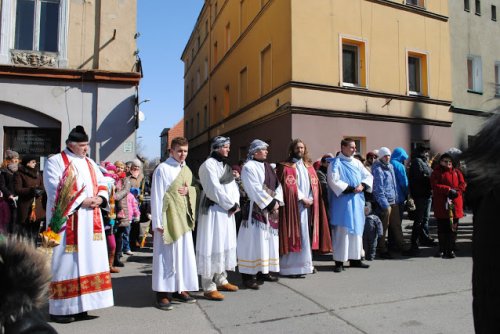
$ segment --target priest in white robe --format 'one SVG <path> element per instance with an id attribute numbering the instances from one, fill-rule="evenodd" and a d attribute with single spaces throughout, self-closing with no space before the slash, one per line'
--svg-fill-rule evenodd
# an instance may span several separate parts
<path id="1" fill-rule="evenodd" d="M 186 303 L 193 303 L 197 301 L 186 291 L 199 291 L 198 280 L 192 234 L 195 218 L 196 191 L 192 185 L 192 174 L 185 162 L 188 152 L 188 140 L 179 136 L 172 140 L 170 147 L 170 157 L 155 169 L 152 180 L 151 197 L 151 203 L 152 225 L 155 232 L 154 236 L 153 257 L 152 288 L 156 293 L 156 307 L 163 310 L 169 310 L 173 308 L 171 301 L 174 300 Z"/>
<path id="2" fill-rule="evenodd" d="M 333 250 L 333 258 L 336 265 L 333 272 L 340 272 L 344 270 L 343 263 L 349 260 L 350 267 L 367 268 L 370 266 L 361 261 L 363 243 L 362 239 L 365 221 L 364 206 L 365 204 L 364 191 L 372 192 L 373 177 L 360 161 L 352 157 L 356 151 L 356 146 L 353 139 L 347 138 L 341 141 L 341 152 L 338 157 L 331 160 L 327 173 L 327 179 L 330 191 L 330 217 L 333 228 L 332 234 Z"/>
<path id="3" fill-rule="evenodd" d="M 62 242 L 53 249 L 52 264 L 52 278 L 50 287 L 49 312 L 53 321 L 61 323 L 68 323 L 73 321 L 91 318 L 87 311 L 113 306 L 113 296 L 102 216 L 100 210 L 108 208 L 108 194 L 106 180 L 95 162 L 87 157 L 89 139 L 82 126 L 77 126 L 70 133 L 66 142 L 67 148 L 62 152 L 53 156 L 47 160 L 44 170 L 44 183 L 47 194 L 47 221 L 50 222 L 57 192 L 61 177 L 65 171 L 69 171 L 76 176 L 76 183 L 73 190 L 83 190 L 72 205 L 68 219 L 59 233 Z"/>
<path id="4" fill-rule="evenodd" d="M 277 282 L 278 278 L 274 273 L 278 273 L 280 269 L 279 264 L 279 250 L 278 221 L 279 207 L 284 205 L 282 188 L 275 172 L 271 165 L 266 161 L 269 145 L 263 141 L 256 139 L 250 144 L 247 162 L 244 164 L 241 175 L 242 182 L 249 201 L 242 209 L 244 214 L 238 235 L 237 250 L 239 271 L 242 275 L 244 285 L 248 288 L 257 290 L 264 281 Z"/>
<path id="5" fill-rule="evenodd" d="M 213 139 L 211 145 L 211 156 L 199 167 L 199 176 L 203 191 L 201 195 L 198 219 L 196 246 L 196 257 L 198 274 L 200 275 L 205 298 L 212 300 L 220 301 L 224 299 L 224 295 L 218 291 L 237 291 L 238 287 L 228 282 L 226 270 L 234 271 L 237 264 L 236 255 L 236 227 L 234 215 L 239 209 L 239 190 L 233 176 L 231 167 L 227 163 L 227 159 L 230 149 L 230 138 L 219 136 Z"/>

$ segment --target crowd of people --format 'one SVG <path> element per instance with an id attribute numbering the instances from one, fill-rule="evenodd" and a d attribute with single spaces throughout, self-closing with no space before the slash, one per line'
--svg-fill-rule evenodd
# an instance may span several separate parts
<path id="1" fill-rule="evenodd" d="M 370 266 L 362 260 L 391 259 L 398 252 L 405 256 L 419 255 L 421 246 L 437 246 L 436 256 L 451 259 L 455 257 L 455 244 L 459 219 L 463 216 L 463 200 L 466 187 L 457 150 L 453 149 L 431 159 L 429 155 L 430 147 L 423 145 L 416 147 L 411 158 L 401 146 L 391 151 L 387 146 L 368 153 L 366 159 L 357 152 L 355 141 L 349 138 L 343 139 L 336 155 L 328 153 L 316 162 L 311 161 L 305 142 L 297 138 L 290 143 L 287 160 L 272 165 L 267 160 L 270 145 L 257 138 L 250 143 L 246 160 L 237 165 L 229 166 L 230 138 L 219 136 L 212 140 L 210 155 L 198 170 L 201 193 L 197 199 L 192 172 L 186 164 L 189 145 L 185 138 L 176 138 L 171 142 L 170 157 L 155 170 L 152 180 L 151 202 L 154 233 L 164 238 L 155 237 L 153 263 L 153 290 L 157 292 L 156 307 L 165 310 L 173 309 L 172 301 L 195 302 L 189 291 L 198 291 L 199 274 L 205 299 L 220 301 L 224 299 L 223 292 L 238 290 L 238 286 L 228 281 L 227 271 L 239 270 L 244 287 L 257 290 L 265 281 L 276 282 L 282 276 L 297 278 L 316 272 L 313 263 L 313 253 L 332 253 L 335 263 L 334 272 L 339 273 L 351 267 L 366 268 Z M 402 220 L 406 210 L 414 220 L 410 244 L 403 239 Z M 438 228 L 438 244 L 429 234 L 429 221 L 431 202 Z M 192 241 L 196 231 L 196 243 Z"/>
<path id="2" fill-rule="evenodd" d="M 188 303 L 196 302 L 189 292 L 199 290 L 199 275 L 204 298 L 222 302 L 225 292 L 235 292 L 240 288 L 228 280 L 227 272 L 239 268 L 245 288 L 257 290 L 265 282 L 277 282 L 280 276 L 297 278 L 314 273 L 313 253 L 333 253 L 334 272 L 340 273 L 347 268 L 369 268 L 363 260 L 392 259 L 395 251 L 407 256 L 418 255 L 421 246 L 436 246 L 428 230 L 431 202 L 438 228 L 437 256 L 453 259 L 459 219 L 463 216 L 463 202 L 466 185 L 455 149 L 430 159 L 428 145 L 417 146 L 411 158 L 403 148 L 390 149 L 385 147 L 370 152 L 364 157 L 357 153 L 355 140 L 348 138 L 342 140 L 337 154 L 327 153 L 315 163 L 310 159 L 306 144 L 300 138 L 291 141 L 286 160 L 273 165 L 267 161 L 269 145 L 258 138 L 250 143 L 246 161 L 231 167 L 229 163 L 230 139 L 219 135 L 211 141 L 211 154 L 198 170 L 198 182 L 186 163 L 189 147 L 187 139 L 177 136 L 170 144 L 170 157 L 156 168 L 152 175 L 150 219 L 154 237 L 152 287 L 156 294 L 156 307 L 166 311 L 173 308 L 172 300 Z M 145 180 L 139 160 L 97 164 L 87 157 L 89 139 L 83 128 L 79 125 L 70 132 L 65 150 L 47 159 L 42 178 L 33 156 L 20 157 L 16 152 L 7 151 L 0 175 L 2 198 L 0 205 L 3 233 L 20 233 L 36 242 L 41 220 L 50 222 L 58 197 L 63 175 L 70 171 L 76 175 L 74 189 L 78 191 L 64 227 L 60 230 L 61 244 L 53 249 L 49 311 L 54 322 L 66 323 L 89 317 L 87 311 L 113 305 L 110 273 L 116 273 L 124 263 L 119 259 L 140 246 L 138 223 L 141 219 L 140 203 L 145 190 Z M 402 220 L 404 211 L 410 211 L 414 220 L 410 245 L 403 239 Z"/>

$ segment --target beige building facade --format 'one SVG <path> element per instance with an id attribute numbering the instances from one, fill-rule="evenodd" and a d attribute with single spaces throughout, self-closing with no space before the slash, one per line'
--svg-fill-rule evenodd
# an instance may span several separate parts
<path id="1" fill-rule="evenodd" d="M 305 141 L 314 160 L 327 152 L 337 152 L 341 138 L 354 137 L 362 154 L 382 146 L 395 147 L 400 146 L 408 150 L 422 143 L 430 143 L 434 151 L 446 150 L 452 144 L 450 104 L 451 100 L 451 74 L 449 40 L 448 5 L 443 1 L 336 0 L 303 1 L 299 0 L 225 1 L 206 0 L 182 56 L 185 66 L 185 130 L 191 144 L 190 162 L 197 166 L 209 153 L 209 139 L 219 134 L 230 136 L 232 141 L 232 161 L 244 159 L 248 143 L 256 137 L 271 143 L 269 159 L 275 161 L 285 159 L 289 140 L 299 137 Z"/>
<path id="2" fill-rule="evenodd" d="M 457 1 L 449 0 L 450 37 L 452 52 L 451 56 L 452 70 L 452 102 L 454 146 L 465 150 L 484 122 L 492 113 L 500 111 L 500 45 L 499 41 L 500 31 L 500 24 L 497 20 L 497 12 L 500 8 L 500 0 L 483 0 L 479 1 L 471 0 Z"/>
<path id="3" fill-rule="evenodd" d="M 136 0 L 85 0 L 0 0 L 0 150 L 3 156 L 5 149 L 15 149 L 21 154 L 35 154 L 42 160 L 50 154 L 57 153 L 65 147 L 65 139 L 74 126 L 83 125 L 90 137 L 90 156 L 97 160 L 130 160 L 135 158 L 138 93 L 138 87 L 141 76 L 141 67 L 136 54 Z"/>

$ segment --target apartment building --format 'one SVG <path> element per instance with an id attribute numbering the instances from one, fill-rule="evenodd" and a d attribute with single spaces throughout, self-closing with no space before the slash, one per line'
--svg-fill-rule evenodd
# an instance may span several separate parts
<path id="1" fill-rule="evenodd" d="M 435 152 L 452 147 L 451 78 L 448 2 L 435 0 L 394 1 L 386 0 L 317 0 L 313 1 L 291 0 L 206 0 L 181 58 L 185 65 L 185 133 L 190 141 L 190 164 L 198 166 L 209 154 L 209 139 L 217 135 L 231 136 L 232 150 L 230 157 L 233 162 L 245 159 L 248 144 L 257 137 L 270 143 L 269 161 L 285 160 L 289 141 L 298 137 L 305 141 L 314 160 L 326 152 L 337 152 L 342 138 L 351 137 L 356 138 L 358 150 L 363 154 L 382 146 L 411 148 L 423 143 L 429 143 Z"/>
<path id="2" fill-rule="evenodd" d="M 463 149 L 467 148 L 470 142 L 474 137 L 486 119 L 493 113 L 499 111 L 500 107 L 500 45 L 499 41 L 500 31 L 500 24 L 497 20 L 497 10 L 500 10 L 500 0 L 449 0 L 449 9 L 452 77 L 452 98 L 453 102 L 450 110 L 453 114 L 453 122 L 454 146 Z"/>

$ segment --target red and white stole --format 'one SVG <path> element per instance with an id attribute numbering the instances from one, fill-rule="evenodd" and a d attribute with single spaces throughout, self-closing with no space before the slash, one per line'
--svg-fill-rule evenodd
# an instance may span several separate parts
<path id="1" fill-rule="evenodd" d="M 66 224 L 66 245 L 65 252 L 69 252 L 69 253 L 78 251 L 78 216 L 77 211 L 68 217 Z M 93 208 L 93 240 L 103 240 L 103 226 L 101 216 L 100 208 Z M 100 188 L 97 183 L 97 177 L 94 169 L 89 159 L 85 157 L 89 170 L 91 177 L 92 183 L 93 195 L 96 196 L 101 189 Z M 63 151 L 61 155 L 66 169 L 71 164 L 66 153 Z M 76 181 L 73 187 L 74 192 L 78 191 Z M 105 186 L 102 187 L 106 188 Z"/>

